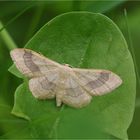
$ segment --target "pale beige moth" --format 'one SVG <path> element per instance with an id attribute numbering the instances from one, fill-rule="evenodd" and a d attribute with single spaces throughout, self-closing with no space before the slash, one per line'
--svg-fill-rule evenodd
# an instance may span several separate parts
<path id="1" fill-rule="evenodd" d="M 72 107 L 79 108 L 83 107 L 87 105 L 91 102 L 92 96 L 96 96 L 105 94 L 110 92 L 116 88 L 121 85 L 122 81 L 120 77 L 116 74 L 110 71 L 106 70 L 98 69 L 100 70 L 92 69 L 72 68 L 67 65 L 62 65 L 49 59 L 44 56 L 29 49 L 23 49 L 15 49 L 10 52 L 13 61 L 19 71 L 24 75 L 29 78 L 29 88 L 35 98 L 42 99 L 49 99 L 56 98 L 56 105 L 60 107 L 62 103 L 66 104 Z"/>

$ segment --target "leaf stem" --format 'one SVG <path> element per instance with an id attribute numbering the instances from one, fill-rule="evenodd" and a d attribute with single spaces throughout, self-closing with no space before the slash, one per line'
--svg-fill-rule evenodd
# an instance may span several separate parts
<path id="1" fill-rule="evenodd" d="M 136 99 L 135 107 L 138 108 L 140 107 L 140 98 Z"/>
<path id="2" fill-rule="evenodd" d="M 138 83 L 139 86 L 140 84 L 140 76 L 138 70 L 137 64 L 136 61 L 136 57 L 134 52 L 133 43 L 130 30 L 129 28 L 127 15 L 127 11 L 128 10 L 124 9 L 124 13 L 126 22 L 127 30 L 128 35 L 129 43 L 130 50 L 132 55 L 135 68 L 136 75 Z"/>
<path id="3" fill-rule="evenodd" d="M 17 48 L 17 47 L 16 43 L 15 43 L 10 35 L 6 29 L 4 29 L 0 32 L 0 36 L 1 38 L 4 42 L 9 50 L 13 50 L 11 49 Z M 4 27 L 1 21 L 0 22 L 0 29 Z"/>

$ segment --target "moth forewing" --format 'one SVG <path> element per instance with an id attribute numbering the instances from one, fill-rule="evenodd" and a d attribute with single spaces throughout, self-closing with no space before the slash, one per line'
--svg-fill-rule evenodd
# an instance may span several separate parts
<path id="1" fill-rule="evenodd" d="M 87 69 L 81 69 L 75 68 L 73 69 L 79 80 L 79 84 L 80 82 L 82 86 L 88 91 L 90 95 L 94 96 L 95 95 L 102 95 L 110 92 L 122 84 L 122 81 L 120 77 L 114 73 L 110 71 L 106 70 Z"/>
<path id="2" fill-rule="evenodd" d="M 39 77 L 40 76 L 45 75 L 45 73 L 49 70 L 54 70 L 60 66 L 60 64 L 58 64 L 58 63 L 51 60 L 45 57 L 44 56 L 33 51 L 28 49 L 19 48 L 12 50 L 10 53 L 11 57 L 19 71 L 27 77 L 31 78 L 35 77 Z"/>

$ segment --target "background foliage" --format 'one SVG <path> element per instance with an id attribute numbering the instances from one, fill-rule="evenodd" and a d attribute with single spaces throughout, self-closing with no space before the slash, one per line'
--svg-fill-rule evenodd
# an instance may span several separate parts
<path id="1" fill-rule="evenodd" d="M 132 53 L 135 64 L 137 76 L 137 95 L 134 118 L 131 125 L 128 131 L 129 138 L 140 138 L 139 129 L 140 129 L 140 125 L 138 124 L 140 115 L 140 97 L 139 92 L 140 86 L 139 77 L 140 63 L 138 62 L 139 58 L 139 51 L 140 51 L 138 46 L 139 42 L 139 35 L 140 31 L 139 26 L 140 20 L 139 16 L 140 10 L 139 11 L 140 2 L 136 1 L 118 1 L 120 2 L 114 1 L 87 1 L 89 2 L 81 1 L 58 1 L 50 2 L 52 1 L 38 2 L 8 2 L 0 1 L 0 8 L 2 12 L 0 12 L 0 16 L 1 24 L 0 22 L 1 30 L 4 26 L 6 28 L 10 35 L 5 31 L 1 31 L 0 38 L 0 77 L 1 77 L 0 81 L 1 85 L 0 94 L 0 134 L 2 138 L 12 137 L 16 136 L 18 131 L 18 137 L 25 138 L 30 137 L 29 130 L 33 128 L 27 127 L 28 125 L 26 121 L 22 119 L 17 118 L 10 114 L 10 112 L 13 106 L 14 99 L 14 92 L 16 88 L 22 81 L 10 74 L 7 70 L 12 63 L 9 55 L 9 51 L 16 46 L 23 47 L 26 43 L 35 33 L 43 25 L 48 21 L 57 15 L 65 12 L 74 11 L 82 11 L 80 10 L 95 12 L 103 13 L 112 19 L 120 28 L 124 35 L 127 40 L 128 45 L 129 49 Z M 127 16 L 124 10 L 125 8 L 127 11 Z M 18 130 L 23 130 L 19 132 Z"/>

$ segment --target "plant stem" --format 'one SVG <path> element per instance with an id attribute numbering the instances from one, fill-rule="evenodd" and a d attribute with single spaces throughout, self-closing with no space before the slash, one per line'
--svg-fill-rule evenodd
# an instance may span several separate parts
<path id="1" fill-rule="evenodd" d="M 135 107 L 138 108 L 140 107 L 140 98 L 136 99 Z"/>
<path id="2" fill-rule="evenodd" d="M 126 22 L 127 29 L 129 41 L 129 45 L 132 56 L 135 68 L 136 75 L 138 83 L 139 86 L 140 84 L 140 76 L 138 70 L 137 63 L 136 62 L 136 58 L 134 50 L 133 45 L 131 34 L 128 23 L 127 12 L 125 8 L 124 11 Z"/>
<path id="3" fill-rule="evenodd" d="M 11 50 L 15 48 L 17 48 L 17 46 L 10 35 L 7 31 L 8 30 L 4 29 L 0 32 L 0 36 L 1 38 L 4 42 L 9 50 Z M 0 22 L 0 29 L 3 28 L 3 25 L 1 21 Z"/>
<path id="4" fill-rule="evenodd" d="M 33 4 L 29 6 L 24 8 L 21 12 L 20 12 L 10 20 L 1 28 L 0 27 L 0 32 L 13 22 L 24 13 L 30 8 L 34 5 Z"/>

